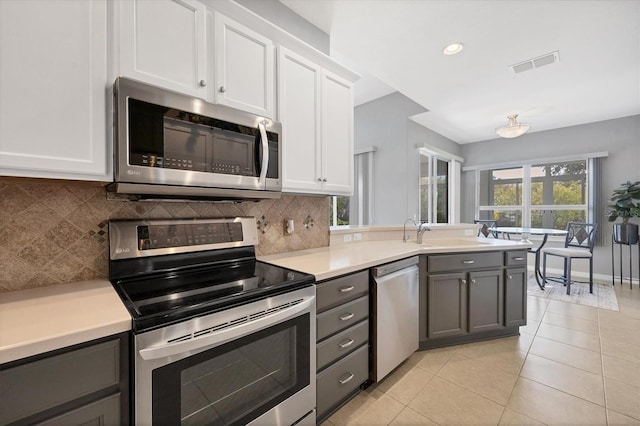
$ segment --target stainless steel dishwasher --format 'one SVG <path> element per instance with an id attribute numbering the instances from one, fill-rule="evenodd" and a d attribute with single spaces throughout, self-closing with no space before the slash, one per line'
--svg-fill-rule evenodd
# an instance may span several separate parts
<path id="1" fill-rule="evenodd" d="M 373 323 L 372 328 L 372 354 L 373 358 L 371 380 L 376 382 L 382 379 L 418 349 L 419 309 L 418 292 L 419 288 L 418 271 L 418 256 L 372 268 L 371 273 L 373 279 L 372 292 Z"/>

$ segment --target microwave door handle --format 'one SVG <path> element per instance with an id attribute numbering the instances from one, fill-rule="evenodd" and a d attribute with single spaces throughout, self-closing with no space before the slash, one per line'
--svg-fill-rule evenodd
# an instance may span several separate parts
<path id="1" fill-rule="evenodd" d="M 266 178 L 268 168 L 269 158 L 269 146 L 265 127 L 263 123 L 259 123 L 258 126 L 260 132 L 261 138 L 260 138 L 262 150 L 262 157 L 261 170 L 259 178 L 259 182 L 263 182 Z"/>

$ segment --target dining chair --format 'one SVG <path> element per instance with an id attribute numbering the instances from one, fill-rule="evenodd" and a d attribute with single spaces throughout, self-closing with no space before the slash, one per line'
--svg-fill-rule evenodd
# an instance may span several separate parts
<path id="1" fill-rule="evenodd" d="M 543 256 L 543 271 L 542 275 L 543 283 L 546 284 L 547 278 L 546 268 L 548 255 L 560 257 L 564 258 L 564 275 L 558 280 L 568 287 L 565 294 L 570 295 L 571 279 L 571 268 L 573 259 L 585 259 L 589 261 L 589 292 L 593 294 L 593 249 L 595 242 L 595 237 L 598 225 L 589 223 L 569 222 L 566 227 L 567 234 L 566 234 L 564 247 L 560 248 L 545 247 L 540 251 Z"/>
<path id="2" fill-rule="evenodd" d="M 497 227 L 497 220 L 474 220 L 474 224 L 480 224 L 482 225 L 478 230 L 477 236 L 479 237 L 481 234 L 485 237 L 489 238 L 490 236 L 494 238 L 498 238 L 498 234 L 496 231 L 492 231 L 489 229 Z"/>

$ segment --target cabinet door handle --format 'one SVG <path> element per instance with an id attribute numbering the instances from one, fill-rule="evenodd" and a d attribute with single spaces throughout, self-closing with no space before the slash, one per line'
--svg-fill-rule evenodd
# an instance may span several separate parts
<path id="1" fill-rule="evenodd" d="M 510 280 L 514 277 L 512 275 L 507 275 L 508 279 Z"/>
<path id="2" fill-rule="evenodd" d="M 476 262 L 473 260 L 463 260 L 462 263 L 465 264 L 473 264 Z"/>
<path id="3" fill-rule="evenodd" d="M 327 182 L 327 178 L 323 178 L 322 181 L 323 182 Z"/>
<path id="4" fill-rule="evenodd" d="M 352 313 L 348 313 L 340 316 L 339 319 L 342 321 L 346 321 L 354 317 L 354 314 Z"/>
<path id="5" fill-rule="evenodd" d="M 354 340 L 353 339 L 349 339 L 339 344 L 339 347 L 342 348 L 346 348 L 353 344 L 354 342 Z"/>
<path id="6" fill-rule="evenodd" d="M 466 279 L 460 279 L 461 284 L 466 285 L 467 282 Z"/>
<path id="7" fill-rule="evenodd" d="M 471 279 L 470 283 L 473 284 L 477 283 L 476 282 L 476 280 L 475 279 Z"/>
<path id="8" fill-rule="evenodd" d="M 338 290 L 342 293 L 346 293 L 351 291 L 354 290 L 354 286 L 349 286 L 347 287 L 343 287 Z"/>
<path id="9" fill-rule="evenodd" d="M 322 182 L 322 178 L 317 178 L 318 183 L 319 182 Z"/>
<path id="10" fill-rule="evenodd" d="M 353 373 L 348 373 L 346 377 L 347 378 L 339 379 L 339 383 L 341 384 L 345 384 L 352 380 L 355 377 Z"/>
<path id="11" fill-rule="evenodd" d="M 513 260 L 517 261 L 521 261 L 524 260 L 524 257 L 514 257 Z"/>
<path id="12" fill-rule="evenodd" d="M 226 88 L 223 86 L 221 86 L 219 90 L 221 93 L 225 93 L 226 92 Z"/>
<path id="13" fill-rule="evenodd" d="M 199 84 L 201 87 L 205 87 L 207 84 L 208 83 L 204 80 L 200 80 Z"/>

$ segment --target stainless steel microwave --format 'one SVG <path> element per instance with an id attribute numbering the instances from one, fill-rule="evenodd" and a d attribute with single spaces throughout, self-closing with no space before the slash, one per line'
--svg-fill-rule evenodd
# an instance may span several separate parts
<path id="1" fill-rule="evenodd" d="M 121 77 L 114 82 L 115 136 L 114 159 L 114 182 L 109 188 L 118 193 L 131 194 L 140 198 L 166 198 L 245 199 L 278 198 L 281 191 L 281 124 L 258 116 L 221 105 L 211 104 L 201 100 Z"/>

